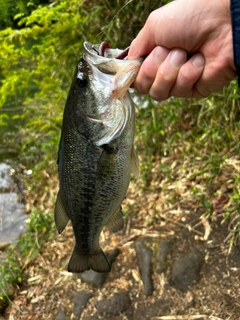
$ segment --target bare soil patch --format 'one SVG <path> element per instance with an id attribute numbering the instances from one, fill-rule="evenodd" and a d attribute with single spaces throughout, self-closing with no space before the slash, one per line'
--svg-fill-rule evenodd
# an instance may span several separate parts
<path id="1" fill-rule="evenodd" d="M 102 319 L 106 320 L 145 319 L 229 319 L 234 320 L 240 319 L 240 247 L 234 246 L 230 249 L 227 239 L 229 232 L 227 223 L 223 223 L 223 218 L 221 214 L 217 215 L 211 223 L 203 217 L 201 209 L 189 198 L 172 205 L 167 204 L 163 199 L 157 187 L 148 190 L 140 191 L 133 182 L 130 187 L 124 205 L 124 210 L 127 216 L 124 230 L 116 234 L 111 234 L 106 230 L 101 234 L 101 246 L 105 252 L 111 251 L 117 246 L 120 251 L 105 282 L 101 288 L 96 288 L 81 281 L 78 276 L 67 272 L 66 267 L 70 257 L 74 243 L 71 225 L 62 234 L 44 245 L 38 258 L 26 268 L 27 283 L 18 290 L 12 304 L 6 311 L 2 319 L 22 320 L 54 319 L 62 309 L 67 319 L 73 319 L 74 301 L 75 294 L 83 289 L 91 292 L 91 297 L 81 315 L 81 319 L 87 320 Z M 176 259 L 193 249 L 199 250 L 204 256 L 204 263 L 197 281 L 185 292 L 176 289 L 171 278 L 172 267 Z M 150 246 L 153 252 L 152 266 L 153 294 L 147 297 L 143 293 L 143 286 L 136 256 L 135 244 L 137 240 L 147 236 L 152 239 Z M 128 294 L 131 300 L 130 306 L 122 313 L 115 315 L 99 312 L 96 307 L 97 302 L 119 292 L 124 292 Z M 173 240 L 172 253 L 168 256 L 166 272 L 160 274 L 156 273 L 156 254 L 160 243 L 164 238 Z"/>

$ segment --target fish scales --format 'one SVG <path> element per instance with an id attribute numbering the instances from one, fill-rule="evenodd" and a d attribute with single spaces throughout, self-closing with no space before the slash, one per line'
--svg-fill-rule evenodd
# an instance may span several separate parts
<path id="1" fill-rule="evenodd" d="M 130 180 L 131 171 L 138 172 L 136 155 L 133 149 L 134 129 L 134 105 L 127 90 L 135 78 L 141 64 L 139 60 L 125 61 L 99 56 L 95 51 L 98 46 L 84 43 L 84 53 L 77 67 L 68 96 L 64 112 L 62 130 L 58 155 L 58 164 L 60 187 L 55 206 L 55 223 L 60 234 L 70 218 L 74 232 L 76 244 L 68 266 L 69 272 L 81 272 L 90 269 L 100 272 L 110 272 L 110 265 L 99 244 L 99 236 L 104 226 L 108 227 L 110 231 L 116 232 L 123 227 L 123 219 L 120 205 L 125 197 Z M 114 49 L 107 49 L 110 55 L 114 57 Z M 118 49 L 115 54 L 119 53 Z"/>

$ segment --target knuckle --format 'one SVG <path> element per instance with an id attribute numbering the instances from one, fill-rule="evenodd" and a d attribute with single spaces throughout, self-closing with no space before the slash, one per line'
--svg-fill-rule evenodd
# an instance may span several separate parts
<path id="1" fill-rule="evenodd" d="M 185 72 L 180 72 L 178 77 L 179 77 L 180 82 L 181 80 L 182 85 L 186 85 L 188 86 L 194 82 L 189 75 L 190 74 L 183 73 Z"/>

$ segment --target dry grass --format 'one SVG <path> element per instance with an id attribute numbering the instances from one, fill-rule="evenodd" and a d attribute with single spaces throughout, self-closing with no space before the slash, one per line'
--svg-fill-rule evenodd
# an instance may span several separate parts
<path id="1" fill-rule="evenodd" d="M 235 272 L 227 268 L 225 264 L 229 248 L 229 242 L 223 241 L 229 233 L 227 231 L 227 224 L 224 220 L 225 211 L 231 204 L 230 197 L 232 177 L 238 172 L 239 160 L 233 159 L 223 164 L 222 169 L 223 174 L 218 176 L 210 185 L 215 191 L 211 196 L 212 205 L 215 209 L 211 215 L 207 214 L 200 195 L 209 193 L 204 176 L 199 180 L 195 166 L 179 160 L 174 164 L 172 157 L 165 157 L 155 162 L 149 175 L 151 183 L 146 187 L 144 179 L 132 180 L 123 208 L 126 218 L 126 224 L 124 230 L 114 235 L 109 234 L 107 230 L 103 232 L 100 240 L 104 251 L 108 251 L 118 246 L 121 252 L 113 266 L 114 267 L 102 289 L 94 289 L 83 283 L 76 276 L 66 272 L 66 267 L 70 257 L 74 243 L 72 229 L 69 225 L 60 237 L 56 234 L 48 241 L 42 244 L 37 258 L 33 260 L 28 259 L 24 261 L 24 268 L 27 280 L 24 286 L 20 287 L 13 300 L 13 304 L 7 310 L 4 319 L 32 319 L 54 319 L 59 310 L 64 310 L 68 320 L 72 318 L 74 293 L 85 288 L 92 292 L 93 296 L 83 314 L 81 319 L 90 319 L 90 315 L 98 315 L 95 305 L 96 300 L 102 299 L 120 290 L 130 293 L 132 301 L 131 312 L 115 317 L 114 319 L 143 319 L 137 310 L 141 310 L 148 306 L 150 319 L 227 319 L 228 308 L 223 309 L 219 304 L 224 301 L 224 294 L 232 295 L 233 302 L 239 300 L 239 286 L 234 278 Z M 152 248 L 155 252 L 160 241 L 164 238 L 175 238 L 178 244 L 174 259 L 188 248 L 190 243 L 206 251 L 207 266 L 213 265 L 217 256 L 213 257 L 209 247 L 216 245 L 219 251 L 218 266 L 222 265 L 222 271 L 229 274 L 228 280 L 222 283 L 216 279 L 214 272 L 208 275 L 207 271 L 199 284 L 187 295 L 177 291 L 168 285 L 169 273 L 163 275 L 153 274 L 155 290 L 153 296 L 146 298 L 142 292 L 142 281 L 136 261 L 134 244 L 137 239 L 146 236 L 152 238 Z M 174 177 L 173 181 L 163 177 L 158 168 L 167 163 L 171 163 L 171 173 Z M 158 304 L 161 299 L 168 300 L 169 305 L 162 311 Z M 232 312 L 230 319 L 238 319 Z M 45 195 L 46 204 L 50 198 Z M 49 211 L 52 206 L 49 201 Z M 238 310 L 235 304 L 233 310 Z M 207 286 L 211 282 L 211 289 Z M 107 316 L 102 319 L 111 319 Z M 218 234 L 221 233 L 220 240 Z"/>

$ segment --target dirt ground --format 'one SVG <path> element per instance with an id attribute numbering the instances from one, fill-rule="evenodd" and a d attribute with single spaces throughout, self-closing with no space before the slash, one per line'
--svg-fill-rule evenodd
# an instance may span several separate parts
<path id="1" fill-rule="evenodd" d="M 63 233 L 44 245 L 38 258 L 26 268 L 27 283 L 18 290 L 12 302 L 1 319 L 18 320 L 55 319 L 60 310 L 64 311 L 66 319 L 73 319 L 74 297 L 79 290 L 86 289 L 93 294 L 83 312 L 80 319 L 126 320 L 157 319 L 192 319 L 235 320 L 240 319 L 240 247 L 230 246 L 228 224 L 223 222 L 223 214 L 216 214 L 210 223 L 203 215 L 202 209 L 194 202 L 194 198 L 186 198 L 172 205 L 166 202 L 156 186 L 140 191 L 132 182 L 122 208 L 127 216 L 124 230 L 116 234 L 109 234 L 107 230 L 102 233 L 100 241 L 102 249 L 107 252 L 118 246 L 120 252 L 112 266 L 112 269 L 102 287 L 97 289 L 92 286 L 82 282 L 76 274 L 67 273 L 66 269 L 74 244 L 71 226 L 67 227 Z M 171 268 L 176 259 L 193 248 L 198 250 L 204 254 L 204 262 L 198 281 L 186 292 L 182 292 L 175 288 L 171 281 Z M 135 244 L 138 239 L 148 236 L 152 239 L 151 247 L 153 251 L 152 272 L 154 291 L 152 295 L 146 297 L 143 292 L 143 285 L 136 257 Z M 117 315 L 99 313 L 96 307 L 97 301 L 109 297 L 116 292 L 126 292 L 131 300 L 131 304 L 126 311 Z M 168 268 L 163 274 L 156 273 L 156 254 L 158 246 L 162 239 L 174 239 L 173 250 L 167 262 Z"/>

